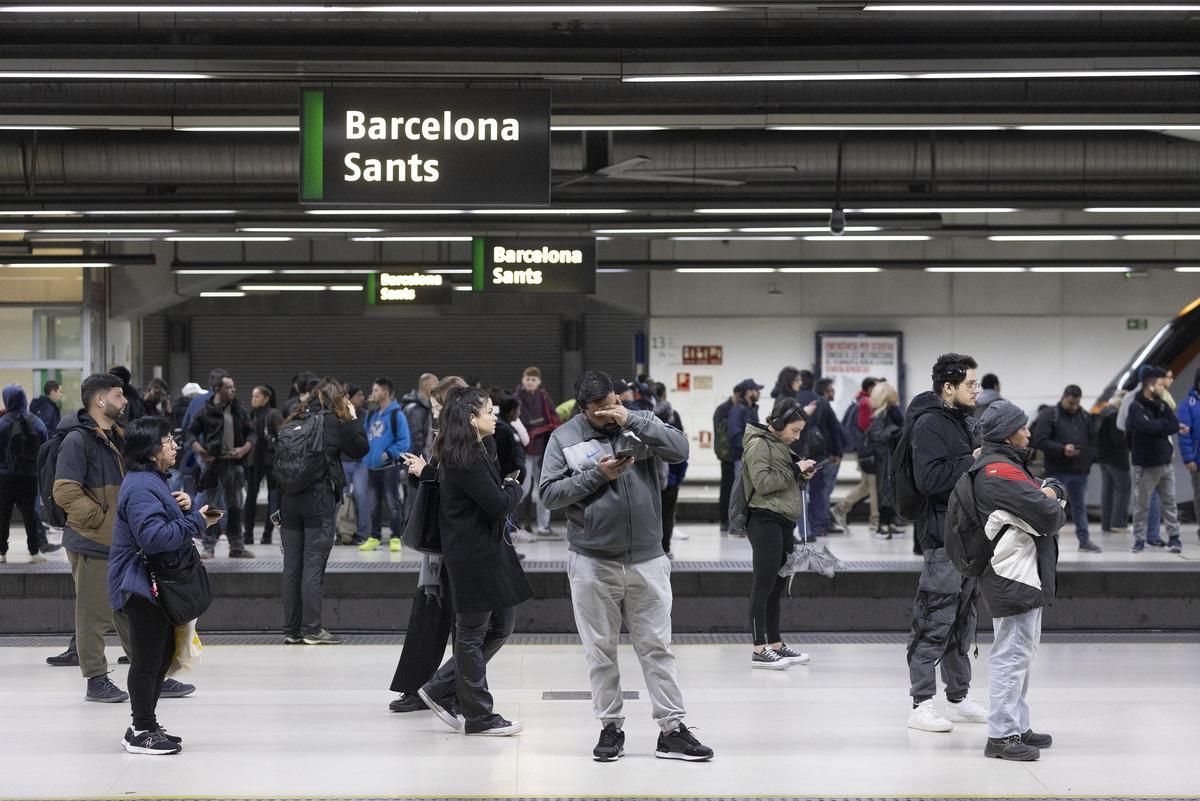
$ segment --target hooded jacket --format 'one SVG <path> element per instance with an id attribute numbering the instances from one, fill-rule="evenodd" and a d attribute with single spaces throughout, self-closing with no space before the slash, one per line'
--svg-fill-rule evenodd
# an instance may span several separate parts
<path id="1" fill-rule="evenodd" d="M 61 419 L 61 409 L 48 397 L 44 395 L 33 400 L 30 404 L 29 410 L 45 424 L 49 436 L 54 436 Z"/>
<path id="2" fill-rule="evenodd" d="M 1136 467 L 1154 467 L 1170 465 L 1173 455 L 1172 436 L 1178 432 L 1179 420 L 1162 399 L 1157 396 L 1146 398 L 1141 392 L 1126 401 L 1130 407 L 1126 423 L 1130 446 L 1132 464 Z"/>
<path id="3" fill-rule="evenodd" d="M 743 467 L 743 489 L 750 508 L 768 511 L 791 521 L 799 520 L 803 505 L 802 489 L 806 482 L 798 471 L 795 455 L 790 447 L 763 425 L 755 423 L 747 427 L 744 438 Z"/>
<path id="4" fill-rule="evenodd" d="M 906 426 L 912 426 L 911 438 L 913 473 L 916 488 L 927 500 L 925 516 L 913 522 L 918 542 L 923 551 L 945 547 L 943 531 L 948 498 L 956 482 L 975 461 L 972 454 L 974 447 L 973 419 L 969 411 L 946 405 L 937 394 L 931 391 L 920 394 L 913 399 L 906 413 Z"/>
<path id="5" fill-rule="evenodd" d="M 120 488 L 124 475 L 122 430 L 115 424 L 108 433 L 101 430 L 85 409 L 66 414 L 60 424 L 57 436 L 64 436 L 56 464 L 53 499 L 66 512 L 67 520 L 63 536 L 63 545 L 69 552 L 108 559 Z"/>
<path id="6" fill-rule="evenodd" d="M 1042 411 L 1033 427 L 1032 446 L 1045 455 L 1045 470 L 1048 475 L 1087 475 L 1097 457 L 1097 433 L 1090 413 L 1082 407 L 1073 413 L 1066 410 L 1060 402 Z M 1078 450 L 1078 454 L 1072 458 L 1065 455 L 1066 444 L 1074 444 Z"/>
<path id="7" fill-rule="evenodd" d="M 743 398 L 730 407 L 726 421 L 726 433 L 730 448 L 731 457 L 734 462 L 742 459 L 745 440 L 745 432 L 752 425 L 759 424 L 759 414 L 757 404 L 751 404 Z"/>
<path id="8" fill-rule="evenodd" d="M 409 451 L 411 442 L 408 423 L 400 403 L 394 399 L 386 408 L 374 411 L 368 415 L 364 424 L 369 450 L 364 462 L 368 469 L 374 470 L 402 464 L 401 454 Z"/>
<path id="9" fill-rule="evenodd" d="M 2 395 L 5 411 L 4 415 L 0 417 L 0 475 L 11 475 L 12 473 L 5 461 L 9 440 L 14 431 L 14 427 L 20 425 L 19 420 L 23 416 L 32 428 L 39 446 L 48 440 L 50 434 L 43 422 L 29 411 L 27 398 L 22 387 L 17 384 L 11 384 L 3 388 Z"/>
<path id="10" fill-rule="evenodd" d="M 1200 461 L 1200 391 L 1194 386 L 1177 409 L 1177 415 L 1180 423 L 1189 427 L 1189 434 L 1179 434 L 1179 443 L 1181 456 L 1184 463 Z"/>
<path id="11" fill-rule="evenodd" d="M 569 550 L 593 558 L 639 563 L 663 556 L 661 497 L 658 466 L 660 460 L 672 465 L 684 461 L 689 456 L 689 444 L 682 432 L 665 424 L 650 412 L 631 411 L 622 432 L 613 434 L 595 429 L 584 414 L 579 414 L 553 432 L 549 440 L 544 457 L 540 487 L 542 501 L 548 509 L 567 509 Z M 611 483 L 597 466 L 601 458 L 613 455 L 622 435 L 632 435 L 636 438 L 633 448 L 635 463 Z"/>
<path id="12" fill-rule="evenodd" d="M 974 495 L 979 516 L 984 523 L 986 535 L 995 543 L 993 556 L 982 577 L 979 586 L 993 617 L 1009 617 L 1051 604 L 1056 594 L 1056 571 L 1058 556 L 1057 533 L 1066 520 L 1063 502 L 1045 495 L 1039 482 L 1028 469 L 1029 451 L 1007 444 L 985 443 L 979 458 L 972 466 Z"/>
<path id="13" fill-rule="evenodd" d="M 433 444 L 432 426 L 433 422 L 432 406 L 428 400 L 421 397 L 418 389 L 414 389 L 400 399 L 400 403 L 407 421 L 410 438 L 409 451 L 428 460 Z"/>

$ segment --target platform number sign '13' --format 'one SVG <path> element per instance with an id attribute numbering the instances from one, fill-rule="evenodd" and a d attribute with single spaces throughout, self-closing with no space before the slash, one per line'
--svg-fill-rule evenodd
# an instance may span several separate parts
<path id="1" fill-rule="evenodd" d="M 544 206 L 549 204 L 550 154 L 550 94 L 545 91 L 328 89 L 301 91 L 301 203 L 416 205 L 489 205 Z"/>

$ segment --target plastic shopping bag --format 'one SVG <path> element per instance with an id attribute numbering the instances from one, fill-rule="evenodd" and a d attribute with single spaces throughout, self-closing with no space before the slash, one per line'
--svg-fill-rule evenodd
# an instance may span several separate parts
<path id="1" fill-rule="evenodd" d="M 195 619 L 175 628 L 175 653 L 167 675 L 172 676 L 190 671 L 198 665 L 202 657 L 203 646 L 197 632 Z"/>

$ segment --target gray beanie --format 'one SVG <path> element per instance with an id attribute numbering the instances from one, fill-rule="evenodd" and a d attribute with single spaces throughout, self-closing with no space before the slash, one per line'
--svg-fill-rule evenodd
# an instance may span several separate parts
<path id="1" fill-rule="evenodd" d="M 980 420 L 980 427 L 983 438 L 986 442 L 1000 443 L 1004 442 L 1028 423 L 1028 416 L 1021 408 L 1006 400 L 997 400 L 990 404 L 984 412 Z"/>

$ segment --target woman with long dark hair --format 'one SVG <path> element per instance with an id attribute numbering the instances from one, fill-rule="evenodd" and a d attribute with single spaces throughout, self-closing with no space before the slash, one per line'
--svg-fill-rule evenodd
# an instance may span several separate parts
<path id="1" fill-rule="evenodd" d="M 340 644 L 340 640 L 324 628 L 321 621 L 324 573 L 336 534 L 336 511 L 344 489 L 345 479 L 340 460 L 342 455 L 357 459 L 369 452 L 365 432 L 343 390 L 336 381 L 325 379 L 310 391 L 306 404 L 298 406 L 285 423 L 277 444 L 276 477 L 281 481 L 280 506 L 280 526 L 284 560 L 282 589 L 285 618 L 284 644 Z M 297 462 L 305 455 L 293 440 L 314 417 L 320 417 L 324 467 L 303 486 L 288 486 L 279 472 L 285 461 Z"/>
<path id="2" fill-rule="evenodd" d="M 795 399 L 801 387 L 800 372 L 796 367 L 787 366 L 781 369 L 775 385 L 770 394 L 771 399 L 777 401 L 781 398 Z"/>
<path id="3" fill-rule="evenodd" d="M 134 421 L 124 430 L 124 459 L 127 472 L 119 492 L 108 567 L 109 601 L 115 615 L 123 617 L 128 624 L 130 665 L 128 681 L 133 720 L 122 741 L 125 750 L 134 754 L 157 755 L 176 754 L 181 750 L 181 739 L 167 734 L 157 722 L 155 711 L 165 678 L 175 653 L 175 629 L 156 598 L 147 564 L 140 554 L 169 566 L 178 566 L 188 550 L 194 550 L 193 538 L 220 520 L 221 513 L 209 513 L 208 506 L 193 511 L 191 498 L 181 492 L 171 493 L 167 471 L 175 462 L 179 450 L 167 418 L 146 416 Z"/>
<path id="4" fill-rule="evenodd" d="M 444 565 L 448 576 L 455 615 L 454 654 L 417 693 L 442 722 L 469 735 L 506 736 L 520 733 L 522 726 L 495 713 L 486 678 L 486 663 L 497 653 L 515 628 L 515 607 L 533 595 L 510 540 L 506 537 L 506 520 L 521 501 L 522 491 L 515 475 L 501 476 L 494 458 L 484 446 L 484 438 L 495 434 L 496 415 L 488 394 L 472 387 L 450 391 L 440 417 L 432 456 L 438 463 L 440 491 L 439 523 Z M 451 712 L 451 699 L 455 698 L 463 720 Z"/>
<path id="5" fill-rule="evenodd" d="M 257 514 L 257 502 L 262 483 L 265 479 L 267 487 L 268 513 L 261 541 L 262 544 L 271 544 L 274 528 L 271 517 L 279 508 L 279 496 L 272 468 L 276 440 L 284 419 L 277 408 L 275 390 L 270 385 L 261 384 L 254 387 L 251 398 L 251 419 L 256 435 L 255 443 L 246 467 L 247 481 L 244 514 L 244 541 L 248 544 L 254 542 L 254 531 Z"/>

